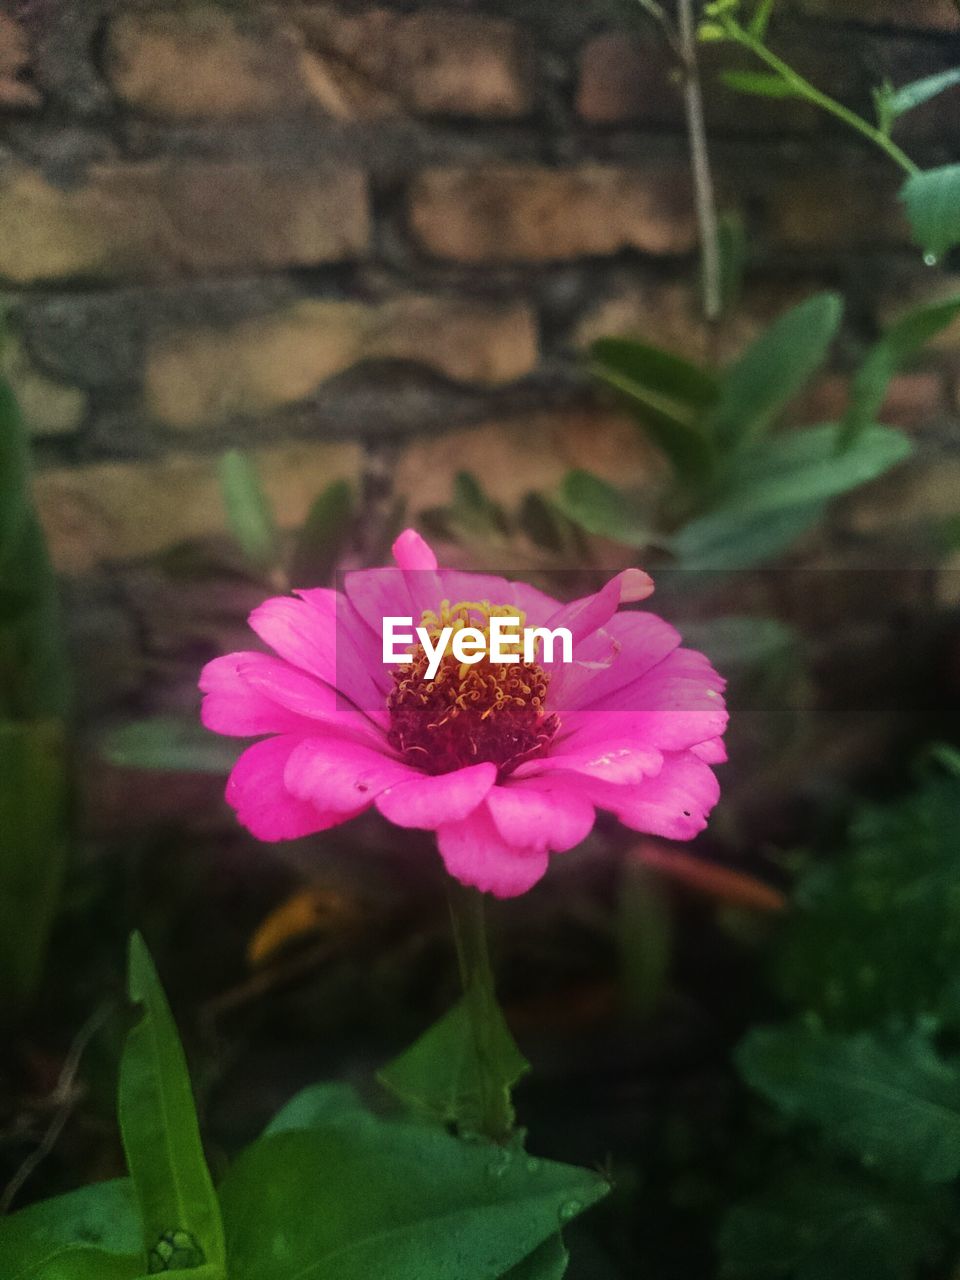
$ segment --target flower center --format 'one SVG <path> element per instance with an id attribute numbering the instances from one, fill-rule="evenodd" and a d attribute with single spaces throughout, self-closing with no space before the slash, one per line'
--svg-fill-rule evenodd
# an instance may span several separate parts
<path id="1" fill-rule="evenodd" d="M 428 656 L 420 644 L 415 648 L 413 661 L 398 668 L 393 673 L 394 687 L 387 698 L 391 721 L 388 736 L 390 744 L 411 764 L 431 774 L 440 774 L 483 762 L 494 763 L 503 777 L 521 763 L 544 753 L 559 728 L 559 716 L 546 714 L 544 706 L 550 676 L 536 663 L 519 659 L 510 663 L 492 663 L 489 658 L 489 622 L 495 616 L 518 618 L 521 632 L 525 624 L 525 614 L 513 606 L 491 606 L 487 601 L 454 603 L 444 600 L 438 612 L 424 611 L 421 622 L 434 646 L 444 627 L 452 627 L 454 632 L 472 626 L 487 635 L 487 653 L 472 665 L 459 662 L 448 644 L 434 678 L 427 678 Z M 519 635 L 515 651 L 519 654 L 522 646 Z"/>

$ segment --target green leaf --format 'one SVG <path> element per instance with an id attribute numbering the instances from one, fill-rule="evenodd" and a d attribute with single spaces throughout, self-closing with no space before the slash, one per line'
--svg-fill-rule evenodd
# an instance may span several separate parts
<path id="1" fill-rule="evenodd" d="M 12 391 L 7 383 L 0 379 L 0 594 L 17 603 L 15 616 L 9 610 L 0 622 L 0 712 L 19 718 L 65 717 L 71 704 L 71 684 L 55 579 L 43 535 L 30 496 L 28 439 Z"/>
<path id="2" fill-rule="evenodd" d="M 262 1136 L 267 1137 L 290 1132 L 305 1132 L 331 1122 L 347 1121 L 358 1116 L 362 1121 L 367 1112 L 354 1087 L 346 1083 L 334 1082 L 323 1082 L 304 1089 L 293 1098 L 273 1117 Z"/>
<path id="3" fill-rule="evenodd" d="M 849 404 L 841 425 L 840 448 L 847 448 L 875 418 L 882 407 L 890 381 L 900 366 L 919 351 L 926 343 L 950 324 L 960 312 L 960 296 L 947 301 L 917 308 L 900 317 L 871 349 L 852 383 Z"/>
<path id="4" fill-rule="evenodd" d="M 455 478 L 451 519 L 465 532 L 488 538 L 500 536 L 506 532 L 507 521 L 502 507 L 489 498 L 476 476 L 466 471 L 459 471 Z"/>
<path id="5" fill-rule="evenodd" d="M 824 293 L 812 297 L 778 318 L 725 373 L 718 402 L 707 419 L 707 426 L 720 444 L 727 447 L 738 447 L 763 435 L 786 405 L 801 391 L 824 360 L 842 318 L 842 302 L 836 294 Z"/>
<path id="6" fill-rule="evenodd" d="M 960 68 L 954 68 L 907 84 L 894 91 L 887 99 L 888 110 L 893 117 L 898 117 L 923 104 L 947 90 L 960 84 Z"/>
<path id="7" fill-rule="evenodd" d="M 152 1260 L 170 1241 L 171 1235 L 185 1235 L 186 1242 L 174 1241 L 179 1254 L 190 1254 L 194 1268 L 205 1262 L 212 1268 L 210 1276 L 225 1277 L 225 1247 L 220 1212 L 203 1151 L 186 1061 L 167 1002 L 143 938 L 135 932 L 130 941 L 128 985 L 130 1000 L 143 1006 L 143 1017 L 129 1032 L 121 1063 L 119 1094 L 119 1118 L 124 1148 L 139 1207 L 146 1253 Z"/>
<path id="8" fill-rule="evenodd" d="M 12 689 L 0 689 L 0 706 L 6 700 L 10 713 L 17 718 L 69 717 L 73 701 L 72 676 L 56 581 L 49 558 L 43 532 L 34 512 L 30 509 L 21 525 L 15 544 L 0 571 L 0 585 L 22 601 L 22 607 L 0 627 L 0 647 L 6 650 L 5 665 L 10 669 Z"/>
<path id="9" fill-rule="evenodd" d="M 221 1196 L 230 1260 L 230 1280 L 347 1280 L 452 1280 L 485 1280 L 506 1275 L 557 1234 L 559 1228 L 607 1193 L 607 1183 L 590 1171 L 538 1160 L 488 1143 L 454 1138 L 434 1126 L 381 1119 L 357 1109 L 336 1114 L 341 1098 L 328 1116 L 305 1132 L 287 1131 L 263 1138 L 241 1155 L 224 1180 Z M 551 1270 L 521 1274 L 519 1280 L 552 1280 Z"/>
<path id="10" fill-rule="evenodd" d="M 721 72 L 720 78 L 726 86 L 740 93 L 770 98 L 783 99 L 798 96 L 794 88 L 778 74 L 772 73 L 729 70 Z"/>
<path id="11" fill-rule="evenodd" d="M 776 558 L 822 519 L 825 508 L 823 502 L 784 508 L 780 510 L 759 512 L 727 507 L 690 521 L 671 537 L 669 546 L 683 568 L 689 569 L 727 571 L 746 568 Z"/>
<path id="12" fill-rule="evenodd" d="M 242 550 L 255 566 L 264 570 L 275 566 L 280 558 L 279 543 L 272 511 L 255 466 L 251 459 L 238 449 L 231 449 L 224 454 L 220 461 L 220 474 L 221 490 L 231 532 Z"/>
<path id="13" fill-rule="evenodd" d="M 922 1197 L 906 1189 L 889 1189 L 828 1168 L 813 1167 L 790 1174 L 778 1184 L 728 1213 L 720 1234 L 721 1274 L 731 1280 L 890 1280 L 915 1280 L 920 1266 L 946 1236 L 947 1206 L 939 1195 Z"/>
<path id="14" fill-rule="evenodd" d="M 782 997 L 802 1014 L 812 1010 L 831 1029 L 846 1031 L 931 1024 L 953 1029 L 960 1027 L 960 987 L 955 960 L 960 946 L 960 846 L 955 838 L 956 815 L 960 810 L 960 780 L 936 770 L 922 785 L 893 803 L 861 807 L 854 820 L 847 847 L 837 850 L 827 863 L 817 862 L 799 879 L 774 961 L 774 976 Z"/>
<path id="15" fill-rule="evenodd" d="M 629 546 L 645 546 L 651 539 L 649 524 L 638 509 L 637 504 L 626 494 L 584 470 L 573 470 L 566 475 L 554 500 L 560 511 L 576 524 L 591 534 L 606 537 Z"/>
<path id="16" fill-rule="evenodd" d="M 742 457 L 723 497 L 712 515 L 733 511 L 755 515 L 822 502 L 874 480 L 911 455 L 914 446 L 904 432 L 875 424 L 867 427 L 840 453 L 841 428 L 834 423 L 786 432 L 763 443 Z"/>
<path id="17" fill-rule="evenodd" d="M 948 1182 L 960 1174 L 960 1071 L 937 1056 L 931 1044 L 916 1033 L 883 1040 L 866 1033 L 846 1036 L 795 1026 L 753 1030 L 737 1051 L 737 1064 L 745 1080 L 792 1118 L 820 1126 L 827 1141 L 873 1166 L 905 1179 L 928 1183 Z"/>
<path id="18" fill-rule="evenodd" d="M 16 723 L 0 721 L 0 1004 L 26 1002 L 37 986 L 59 897 L 66 852 L 67 781 L 63 725 L 57 721 Z"/>
<path id="19" fill-rule="evenodd" d="M 758 0 L 756 9 L 748 27 L 748 33 L 758 41 L 763 42 L 772 15 L 776 0 Z"/>
<path id="20" fill-rule="evenodd" d="M 748 256 L 748 247 L 746 229 L 742 217 L 734 211 L 726 211 L 718 219 L 717 240 L 720 265 L 720 288 L 722 311 L 727 314 L 736 308 L 741 298 L 744 274 Z"/>
<path id="21" fill-rule="evenodd" d="M 901 189 L 900 197 L 903 201 L 917 242 L 934 261 L 960 242 L 960 163 L 916 173 L 908 178 Z"/>
<path id="22" fill-rule="evenodd" d="M 380 1082 L 416 1111 L 444 1124 L 456 1123 L 463 1132 L 478 1132 L 482 1116 L 481 1068 L 465 1001 L 463 998 L 401 1055 L 377 1074 Z M 509 1093 L 529 1067 L 516 1045 L 498 1007 L 492 1005 L 491 1052 L 487 1070 L 495 1074 L 497 1086 Z"/>
<path id="23" fill-rule="evenodd" d="M 26 434 L 14 394 L 8 382 L 0 378 L 0 566 L 4 562 L 10 547 L 16 539 L 29 510 L 29 452 Z"/>
<path id="24" fill-rule="evenodd" d="M 563 1280 L 569 1261 L 569 1255 L 563 1243 L 562 1237 L 558 1233 L 539 1247 L 524 1260 L 503 1275 L 503 1280 Z"/>
<path id="25" fill-rule="evenodd" d="M 594 343 L 591 349 L 591 370 L 596 377 L 617 391 L 633 411 L 651 439 L 664 453 L 681 477 L 701 478 L 709 474 L 713 466 L 712 444 L 702 428 L 702 416 L 716 401 L 719 391 L 715 377 L 670 352 L 628 339 L 604 338 Z"/>
<path id="26" fill-rule="evenodd" d="M 354 500 L 352 487 L 348 481 L 342 480 L 331 483 L 313 503 L 303 526 L 298 535 L 291 563 L 290 578 L 297 587 L 311 587 L 325 584 L 331 580 L 345 543 L 351 531 Z"/>
<path id="27" fill-rule="evenodd" d="M 0 1221 L 0 1274 L 7 1280 L 129 1280 L 142 1274 L 144 1263 L 135 1201 L 129 1179 L 96 1184 L 31 1206 Z"/>
<path id="28" fill-rule="evenodd" d="M 520 529 L 535 545 L 555 554 L 575 554 L 581 550 L 582 534 L 575 524 L 550 499 L 532 490 L 524 496 L 517 518 Z"/>
<path id="29" fill-rule="evenodd" d="M 115 727 L 102 733 L 98 740 L 99 751 L 106 761 L 117 767 L 142 770 L 226 774 L 237 761 L 237 746 L 206 731 L 200 723 L 175 716 L 156 716 Z"/>

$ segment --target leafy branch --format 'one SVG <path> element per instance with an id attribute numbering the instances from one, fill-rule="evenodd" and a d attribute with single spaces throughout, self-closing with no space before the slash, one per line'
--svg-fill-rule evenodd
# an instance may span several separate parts
<path id="1" fill-rule="evenodd" d="M 939 257 L 960 243 L 960 163 L 928 169 L 921 168 L 890 136 L 899 117 L 960 83 L 960 68 L 939 73 L 896 89 L 885 82 L 874 90 L 877 120 L 874 124 L 816 87 L 775 53 L 766 42 L 766 29 L 773 7 L 771 0 L 761 0 L 748 23 L 740 21 L 741 0 L 715 0 L 705 7 L 706 20 L 700 24 L 699 39 L 705 42 L 727 42 L 745 49 L 768 69 L 764 72 L 729 71 L 722 77 L 728 86 L 740 92 L 771 98 L 795 98 L 812 104 L 863 137 L 893 161 L 907 177 L 899 193 L 916 240 L 925 251 L 927 265 L 934 265 Z"/>
<path id="2" fill-rule="evenodd" d="M 745 28 L 736 16 L 739 0 L 718 0 L 707 6 L 705 11 L 711 20 L 700 25 L 699 36 L 702 41 L 728 40 L 746 49 L 771 70 L 775 79 L 768 87 L 770 95 L 795 97 L 806 101 L 826 112 L 866 138 L 883 151 L 910 176 L 919 173 L 919 168 L 890 137 L 888 128 L 877 127 L 816 87 L 768 48 L 763 39 L 772 4 L 761 4 L 758 14 L 764 21 L 756 20 Z"/>

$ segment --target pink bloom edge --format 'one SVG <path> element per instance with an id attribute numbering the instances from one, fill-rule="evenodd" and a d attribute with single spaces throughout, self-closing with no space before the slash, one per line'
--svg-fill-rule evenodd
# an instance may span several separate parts
<path id="1" fill-rule="evenodd" d="M 216 658 L 201 673 L 203 723 L 218 734 L 261 739 L 244 750 L 230 776 L 225 795 L 242 825 L 263 842 L 293 839 L 329 829 L 373 807 L 399 827 L 433 830 L 447 871 L 463 883 L 502 898 L 522 894 L 543 878 L 551 854 L 572 849 L 590 834 L 599 807 L 633 830 L 674 840 L 689 840 L 703 830 L 720 793 L 712 767 L 726 759 L 722 738 L 727 724 L 723 680 L 702 654 L 683 648 L 677 631 L 652 613 L 619 608 L 649 597 L 654 583 L 641 569 L 624 570 L 593 595 L 564 605 L 527 584 L 439 568 L 433 551 L 413 529 L 407 529 L 393 546 L 397 567 L 347 574 L 343 594 L 323 588 L 266 600 L 250 616 L 251 628 L 274 653 L 247 651 Z M 574 662 L 551 667 L 546 711 L 559 711 L 560 727 L 546 752 L 502 776 L 494 763 L 481 763 L 439 774 L 426 773 L 403 759 L 388 741 L 391 674 L 381 661 L 379 622 L 386 613 L 415 618 L 444 599 L 517 604 L 531 625 L 569 626 L 574 636 Z"/>

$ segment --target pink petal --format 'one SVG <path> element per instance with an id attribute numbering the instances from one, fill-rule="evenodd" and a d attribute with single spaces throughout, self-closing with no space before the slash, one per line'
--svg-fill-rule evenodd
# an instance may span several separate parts
<path id="1" fill-rule="evenodd" d="M 607 694 L 625 688 L 659 663 L 682 643 L 679 632 L 654 614 L 638 611 L 616 613 L 604 627 L 585 640 L 576 650 L 573 663 L 559 665 L 552 670 L 550 691 L 552 708 L 561 711 L 569 711 L 597 701 Z"/>
<path id="2" fill-rule="evenodd" d="M 588 797 L 569 785 L 562 788 L 545 786 L 539 781 L 525 783 L 521 781 L 494 787 L 487 798 L 487 806 L 500 836 L 512 847 L 560 852 L 568 850 L 583 841 L 593 828 L 595 817 L 594 805 Z"/>
<path id="3" fill-rule="evenodd" d="M 721 693 L 725 683 L 701 653 L 678 648 L 638 679 L 589 703 L 579 715 L 601 712 L 621 716 L 622 734 L 630 733 L 640 740 L 666 750 L 680 750 L 722 735 L 726 727 L 728 716 Z M 570 728 L 573 717 L 565 717 L 565 722 Z"/>
<path id="4" fill-rule="evenodd" d="M 334 601 L 324 596 L 322 605 L 288 596 L 268 598 L 250 614 L 249 624 L 258 636 L 286 661 L 332 686 L 336 684 L 336 610 Z"/>
<path id="5" fill-rule="evenodd" d="M 437 560 L 433 551 L 421 536 L 413 528 L 407 528 L 395 541 L 392 548 L 395 561 L 401 569 L 420 570 L 433 570 L 437 568 Z"/>
<path id="6" fill-rule="evenodd" d="M 534 587 L 522 582 L 513 581 L 497 575 L 471 573 L 457 570 L 442 569 L 438 575 L 441 588 L 441 598 L 449 599 L 452 604 L 464 601 L 486 601 L 495 606 L 514 606 L 525 615 L 527 625 L 544 625 L 562 606 L 560 602 Z"/>
<path id="7" fill-rule="evenodd" d="M 250 651 L 234 653 L 217 658 L 207 664 L 201 674 L 199 685 L 205 695 L 201 710 L 202 723 L 210 730 L 227 736 L 254 737 L 266 734 L 309 733 L 314 727 L 311 721 L 281 706 L 251 686 L 240 676 L 239 665 L 247 661 L 262 658 L 266 655 Z"/>
<path id="8" fill-rule="evenodd" d="M 250 625 L 260 638 L 288 662 L 340 691 L 352 702 L 366 710 L 382 705 L 384 694 L 389 685 L 389 674 L 377 655 L 377 662 L 362 661 L 355 648 L 356 641 L 350 616 L 341 618 L 337 593 L 332 591 L 311 591 L 306 598 L 278 597 L 267 600 L 250 615 Z"/>
<path id="9" fill-rule="evenodd" d="M 241 824 L 260 840 L 271 842 L 302 837 L 328 828 L 344 820 L 349 814 L 324 812 L 313 804 L 291 795 L 284 783 L 284 771 L 290 757 L 303 740 L 299 735 L 285 735 L 264 740 L 249 747 L 240 757 L 231 774 L 226 787 L 226 799 L 236 813 Z"/>
<path id="10" fill-rule="evenodd" d="M 690 748 L 693 754 L 708 764 L 718 764 L 726 762 L 728 758 L 727 750 L 722 738 L 717 737 L 695 745 Z"/>
<path id="11" fill-rule="evenodd" d="M 579 644 L 612 618 L 620 605 L 620 585 L 618 577 L 607 582 L 599 592 L 564 605 L 549 619 L 547 624 L 550 628 L 565 627 L 571 631 L 575 654 Z"/>
<path id="12" fill-rule="evenodd" d="M 547 869 L 549 856 L 545 849 L 530 848 L 522 849 L 507 844 L 499 833 L 485 804 L 481 804 L 473 813 L 459 822 L 446 824 L 437 829 L 438 846 L 448 872 L 462 883 L 501 898 L 513 897 L 525 892 L 540 880 Z"/>
<path id="13" fill-rule="evenodd" d="M 590 794 L 597 805 L 611 811 L 627 826 L 635 830 L 676 840 L 690 840 L 707 826 L 707 817 L 719 798 L 719 783 L 709 767 L 691 752 L 683 752 L 665 758 L 663 767 L 658 775 L 634 786 L 616 787 L 602 782 L 590 785 Z"/>
<path id="14" fill-rule="evenodd" d="M 353 814 L 369 806 L 384 789 L 418 776 L 417 771 L 370 747 L 337 735 L 315 736 L 302 740 L 292 753 L 285 769 L 285 784 L 292 794 L 325 810 Z"/>
<path id="15" fill-rule="evenodd" d="M 647 598 L 653 594 L 655 588 L 653 579 L 644 571 L 638 568 L 628 568 L 616 576 L 620 586 L 620 603 L 627 603 L 638 602 Z"/>
<path id="16" fill-rule="evenodd" d="M 238 669 L 241 677 L 250 687 L 290 711 L 311 722 L 306 731 L 315 733 L 318 723 L 334 726 L 348 736 L 365 739 L 375 748 L 387 750 L 384 733 L 372 724 L 370 720 L 354 709 L 331 688 L 279 658 L 264 654 L 251 654 L 239 663 Z"/>
<path id="17" fill-rule="evenodd" d="M 663 754 L 656 748 L 635 740 L 616 735 L 617 725 L 607 725 L 605 738 L 592 743 L 585 737 L 582 742 L 575 734 L 558 750 L 552 750 L 548 756 L 521 764 L 512 775 L 517 778 L 544 777 L 557 772 L 572 772 L 619 784 L 636 783 L 659 772 L 663 761 Z"/>
<path id="18" fill-rule="evenodd" d="M 580 644 L 612 619 L 621 604 L 646 598 L 653 590 L 653 581 L 640 569 L 626 569 L 612 578 L 595 594 L 579 599 L 561 607 L 549 620 L 548 624 L 552 629 L 563 625 L 571 630 L 575 652 Z"/>
<path id="19" fill-rule="evenodd" d="M 382 791 L 376 800 L 376 806 L 383 816 L 398 826 L 410 828 L 435 829 L 442 824 L 462 820 L 480 804 L 496 781 L 497 767 L 491 763 L 482 763 L 445 774 L 434 776 L 423 774 Z"/>

